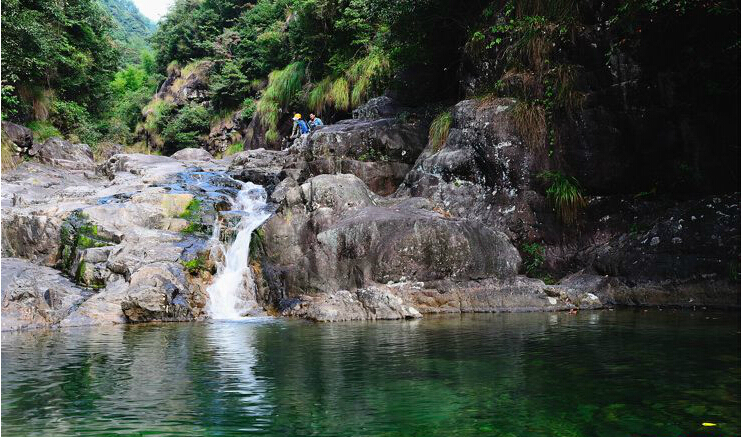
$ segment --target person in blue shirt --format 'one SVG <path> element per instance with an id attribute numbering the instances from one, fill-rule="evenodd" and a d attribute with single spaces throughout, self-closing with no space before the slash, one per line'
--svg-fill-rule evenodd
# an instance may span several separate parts
<path id="1" fill-rule="evenodd" d="M 304 120 L 301 119 L 301 114 L 296 113 L 293 118 L 294 124 L 292 132 L 291 139 L 294 139 L 301 135 L 309 132 L 309 128 Z"/>
<path id="2" fill-rule="evenodd" d="M 316 117 L 314 113 L 310 113 L 309 118 L 310 118 L 309 122 L 310 130 L 312 130 L 313 131 L 316 127 L 323 126 L 323 122 L 320 118 Z"/>

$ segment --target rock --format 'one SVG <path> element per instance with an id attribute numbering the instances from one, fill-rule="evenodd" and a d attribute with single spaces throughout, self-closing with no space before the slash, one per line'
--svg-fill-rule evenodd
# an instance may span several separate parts
<path id="1" fill-rule="evenodd" d="M 618 232 L 610 239 L 583 249 L 578 258 L 581 263 L 590 267 L 600 274 L 618 277 L 630 284 L 651 281 L 684 281 L 711 278 L 724 279 L 729 277 L 739 263 L 740 243 L 740 210 L 738 193 L 674 203 L 667 208 L 656 204 L 647 204 L 640 214 L 651 226 L 640 232 Z"/>
<path id="2" fill-rule="evenodd" d="M 178 151 L 171 156 L 173 158 L 178 160 L 189 161 L 207 161 L 213 159 L 212 155 L 207 151 L 203 149 L 195 148 L 186 148 Z"/>
<path id="3" fill-rule="evenodd" d="M 449 219 L 432 210 L 432 205 L 421 198 L 382 206 L 361 180 L 352 175 L 321 175 L 310 179 L 300 186 L 290 180 L 282 181 L 272 198 L 281 204 L 278 212 L 264 224 L 265 269 L 271 288 L 283 297 L 293 297 L 310 292 L 334 293 L 339 290 L 352 290 L 374 286 L 402 277 L 414 281 L 439 281 L 447 279 L 460 282 L 483 277 L 503 278 L 514 277 L 520 265 L 520 257 L 505 235 L 484 226 L 480 222 L 463 219 Z"/>
<path id="4" fill-rule="evenodd" d="M 354 110 L 352 114 L 354 119 L 365 120 L 374 120 L 384 118 L 389 118 L 395 116 L 404 109 L 399 103 L 387 96 L 382 96 L 370 99 L 364 104 Z"/>
<path id="5" fill-rule="evenodd" d="M 375 120 L 344 120 L 332 125 L 328 125 L 308 135 L 299 148 L 306 162 L 306 177 L 323 174 L 349 173 L 361 178 L 376 194 L 387 195 L 393 193 L 404 178 L 411 165 L 423 149 L 427 133 L 425 127 L 422 123 L 415 124 L 403 123 L 395 118 L 387 118 Z"/>
<path id="6" fill-rule="evenodd" d="M 91 170 L 95 169 L 95 165 L 92 152 L 89 146 L 85 144 L 74 144 L 57 137 L 53 137 L 46 140 L 43 144 L 34 146 L 33 153 L 42 163 L 71 170 Z"/>
<path id="7" fill-rule="evenodd" d="M 452 110 L 453 122 L 446 140 L 439 150 L 435 144 L 429 144 L 419 157 L 396 194 L 397 197 L 416 196 L 428 198 L 455 216 L 481 220 L 494 228 L 503 230 L 513 239 L 542 240 L 544 236 L 540 222 L 551 217 L 551 210 L 541 216 L 537 213 L 546 209 L 543 197 L 534 190 L 537 185 L 535 177 L 542 165 L 545 157 L 525 145 L 517 133 L 512 117 L 516 101 L 507 97 L 484 100 L 466 100 L 458 103 Z"/>
<path id="8" fill-rule="evenodd" d="M 58 323 L 67 316 L 79 305 L 93 294 L 89 291 L 78 287 L 68 279 L 62 276 L 59 271 L 46 267 L 35 265 L 28 261 L 14 258 L 2 258 L 2 331 L 27 329 L 50 326 Z"/>
<path id="9" fill-rule="evenodd" d="M 153 263 L 139 269 L 132 274 L 128 291 L 121 303 L 121 308 L 127 320 L 133 322 L 162 321 L 184 321 L 194 319 L 188 301 L 191 290 L 181 265 L 174 263 Z"/>
<path id="10" fill-rule="evenodd" d="M 32 148 L 33 144 L 33 132 L 29 129 L 23 126 L 7 121 L 2 121 L 2 131 L 7 138 L 19 149 L 26 152 Z"/>

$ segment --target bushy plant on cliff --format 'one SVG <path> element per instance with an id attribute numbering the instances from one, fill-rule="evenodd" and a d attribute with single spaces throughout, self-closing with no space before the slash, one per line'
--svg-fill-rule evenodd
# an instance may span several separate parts
<path id="1" fill-rule="evenodd" d="M 191 147 L 198 148 L 202 144 L 204 136 L 209 133 L 210 121 L 210 115 L 206 108 L 197 104 L 189 104 L 180 109 L 170 122 L 166 125 L 162 131 L 162 135 L 164 142 L 164 148 L 166 153 L 172 153 L 181 149 Z"/>
<path id="2" fill-rule="evenodd" d="M 547 184 L 546 194 L 547 200 L 554 209 L 560 221 L 565 224 L 572 224 L 576 222 L 579 214 L 586 206 L 586 202 L 582 194 L 582 191 L 577 180 L 558 171 L 546 171 L 539 174 L 539 178 Z"/>
<path id="3" fill-rule="evenodd" d="M 264 128 L 268 130 L 266 137 L 269 141 L 275 141 L 277 138 L 277 126 L 278 120 L 282 111 L 288 109 L 289 103 L 298 95 L 301 90 L 306 65 L 302 62 L 294 62 L 283 69 L 270 72 L 268 85 L 257 104 L 256 111 Z"/>

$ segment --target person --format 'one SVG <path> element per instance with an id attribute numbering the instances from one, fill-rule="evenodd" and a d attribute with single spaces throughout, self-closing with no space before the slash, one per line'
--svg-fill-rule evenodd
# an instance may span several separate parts
<path id="1" fill-rule="evenodd" d="M 323 122 L 320 118 L 316 117 L 314 113 L 310 113 L 309 117 L 310 117 L 309 125 L 311 130 L 313 130 L 317 127 L 323 126 Z"/>
<path id="2" fill-rule="evenodd" d="M 301 119 L 301 114 L 296 113 L 293 118 L 294 125 L 293 126 L 291 138 L 292 139 L 298 138 L 301 135 L 309 132 L 309 129 L 305 121 Z"/>

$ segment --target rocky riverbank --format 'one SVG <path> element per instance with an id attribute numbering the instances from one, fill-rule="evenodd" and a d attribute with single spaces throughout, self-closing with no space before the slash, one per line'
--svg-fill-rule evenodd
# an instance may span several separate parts
<path id="1" fill-rule="evenodd" d="M 241 185 L 233 179 L 261 184 L 267 188 L 275 213 L 257 232 L 250 262 L 257 290 L 245 290 L 269 313 L 323 321 L 412 318 L 428 313 L 511 311 L 550 311 L 622 305 L 739 306 L 739 194 L 683 199 L 606 196 L 591 198 L 576 228 L 557 223 L 534 173 L 544 162 L 543 152 L 525 147 L 512 125 L 513 99 L 467 100 L 455 105 L 451 131 L 443 144 L 428 143 L 425 118 L 409 120 L 373 108 L 391 106 L 384 98 L 371 100 L 357 118 L 330 125 L 296 141 L 287 151 L 251 150 L 220 160 L 201 149 L 185 149 L 170 157 L 136 154 L 116 154 L 100 163 L 94 162 L 89 147 L 56 139 L 29 145 L 27 132 L 14 125 L 12 139 L 27 159 L 2 177 L 2 329 L 155 321 L 202 320 L 218 252 L 211 237 L 214 223 L 221 223 L 223 239 L 230 239 L 230 218 L 224 214 Z M 527 278 L 521 244 L 533 240 L 544 242 L 544 263 L 562 278 Z M 605 156 L 587 155 L 585 166 L 598 165 Z"/>

